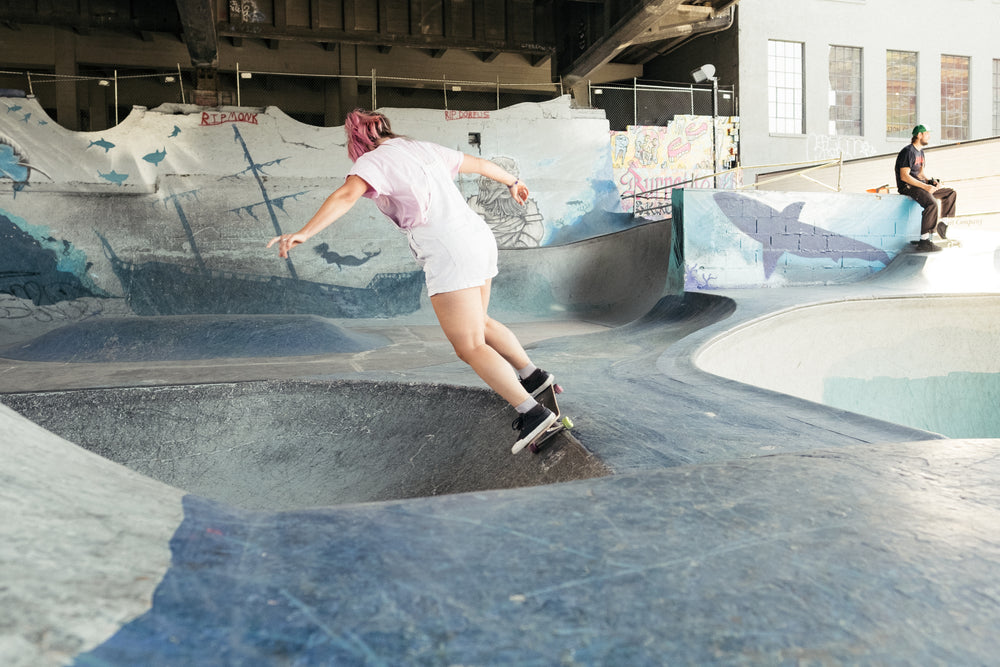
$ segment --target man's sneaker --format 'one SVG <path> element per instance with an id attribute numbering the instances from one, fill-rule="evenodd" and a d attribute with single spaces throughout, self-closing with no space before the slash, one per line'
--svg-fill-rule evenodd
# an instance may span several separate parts
<path id="1" fill-rule="evenodd" d="M 514 444 L 511 450 L 514 454 L 518 453 L 533 440 L 557 420 L 557 415 L 539 403 L 526 413 L 519 415 L 512 424 L 513 429 L 519 432 L 518 439 Z"/>
<path id="2" fill-rule="evenodd" d="M 943 249 L 941 247 L 933 243 L 928 239 L 921 239 L 916 243 L 916 247 L 914 252 L 933 252 L 940 251 Z"/>
<path id="3" fill-rule="evenodd" d="M 520 381 L 525 390 L 533 397 L 535 397 L 548 387 L 554 383 L 554 375 L 551 374 L 541 369 L 536 369 L 533 373 L 526 378 Z"/>
<path id="4" fill-rule="evenodd" d="M 939 221 L 936 226 L 936 231 L 938 235 L 941 239 L 946 240 L 947 238 L 947 233 L 948 225 L 943 222 L 944 221 Z"/>

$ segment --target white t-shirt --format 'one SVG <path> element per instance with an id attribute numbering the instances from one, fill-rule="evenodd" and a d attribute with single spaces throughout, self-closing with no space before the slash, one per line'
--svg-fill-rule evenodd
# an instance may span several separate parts
<path id="1" fill-rule="evenodd" d="M 393 138 L 382 143 L 375 149 L 359 157 L 349 173 L 359 176 L 367 182 L 369 189 L 364 196 L 373 200 L 378 208 L 398 226 L 403 229 L 426 224 L 433 218 L 453 219 L 458 216 L 467 217 L 472 212 L 454 183 L 464 158 L 464 153 L 436 144 L 403 138 Z"/>
<path id="2" fill-rule="evenodd" d="M 406 234 L 411 252 L 424 271 L 429 295 L 454 291 L 480 285 L 497 274 L 497 245 L 492 232 L 482 217 L 470 208 L 454 182 L 464 158 L 463 153 L 433 143 L 395 137 L 384 142 L 375 149 L 359 157 L 349 173 L 363 178 L 370 188 L 364 194 Z"/>

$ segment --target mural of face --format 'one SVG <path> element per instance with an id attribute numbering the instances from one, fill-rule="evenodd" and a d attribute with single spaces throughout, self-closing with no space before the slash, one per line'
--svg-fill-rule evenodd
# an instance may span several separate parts
<path id="1" fill-rule="evenodd" d="M 500 248 L 515 248 L 536 247 L 540 245 L 544 235 L 544 222 L 535 202 L 530 198 L 523 207 L 515 202 L 505 185 L 482 176 L 478 182 L 479 190 L 477 194 L 468 199 L 469 206 L 476 212 L 483 217 L 494 233 Z M 516 161 L 508 157 L 495 157 L 490 159 L 516 177 L 520 175 Z"/>

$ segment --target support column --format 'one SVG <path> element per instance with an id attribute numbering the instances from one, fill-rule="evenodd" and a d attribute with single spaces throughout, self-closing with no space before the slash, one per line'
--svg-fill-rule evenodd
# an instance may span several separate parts
<path id="1" fill-rule="evenodd" d="M 109 125 L 109 117 L 108 108 L 109 102 L 107 92 L 108 88 L 99 86 L 90 82 L 89 88 L 88 101 L 88 105 L 90 121 L 89 131 L 99 131 L 108 129 Z"/>
<path id="2" fill-rule="evenodd" d="M 343 123 L 343 115 L 341 114 L 340 89 L 341 84 L 339 79 L 324 79 L 324 126 L 329 127 L 337 126 Z"/>
<path id="3" fill-rule="evenodd" d="M 56 121 L 64 128 L 75 131 L 79 130 L 79 119 L 77 87 L 78 83 L 74 80 L 55 82 L 55 95 Z M 75 51 L 76 39 L 72 30 L 67 28 L 54 27 L 54 56 L 55 74 L 62 76 L 76 77 L 78 73 Z"/>
<path id="4" fill-rule="evenodd" d="M 341 44 L 339 48 L 340 60 L 340 73 L 349 76 L 339 79 L 340 122 L 351 111 L 360 106 L 358 102 L 358 87 L 357 80 L 354 75 L 358 75 L 357 66 L 357 46 Z M 368 103 L 362 106 L 368 107 Z"/>

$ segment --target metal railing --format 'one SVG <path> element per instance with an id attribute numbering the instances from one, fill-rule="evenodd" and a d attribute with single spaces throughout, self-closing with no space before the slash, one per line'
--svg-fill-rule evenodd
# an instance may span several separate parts
<path id="1" fill-rule="evenodd" d="M 640 83 L 634 78 L 631 86 L 616 84 L 599 85 L 588 82 L 588 105 L 604 111 L 612 130 L 624 130 L 630 125 L 665 126 L 677 115 L 738 116 L 738 105 L 733 86 L 721 86 Z"/>
<path id="2" fill-rule="evenodd" d="M 718 177 L 751 169 L 769 169 L 802 166 L 803 168 L 763 181 L 739 185 L 734 190 L 754 188 L 795 177 L 801 177 L 836 193 L 841 190 L 843 166 L 843 154 L 838 159 L 752 166 L 748 167 L 741 165 L 713 173 L 694 177 L 689 180 L 636 193 L 623 195 L 622 200 L 633 199 L 632 210 L 633 215 L 654 215 L 669 218 L 672 214 L 672 204 L 669 194 L 672 190 L 710 179 L 713 185 L 718 182 Z M 838 167 L 838 182 L 836 188 L 821 182 L 806 174 L 832 167 Z"/>

